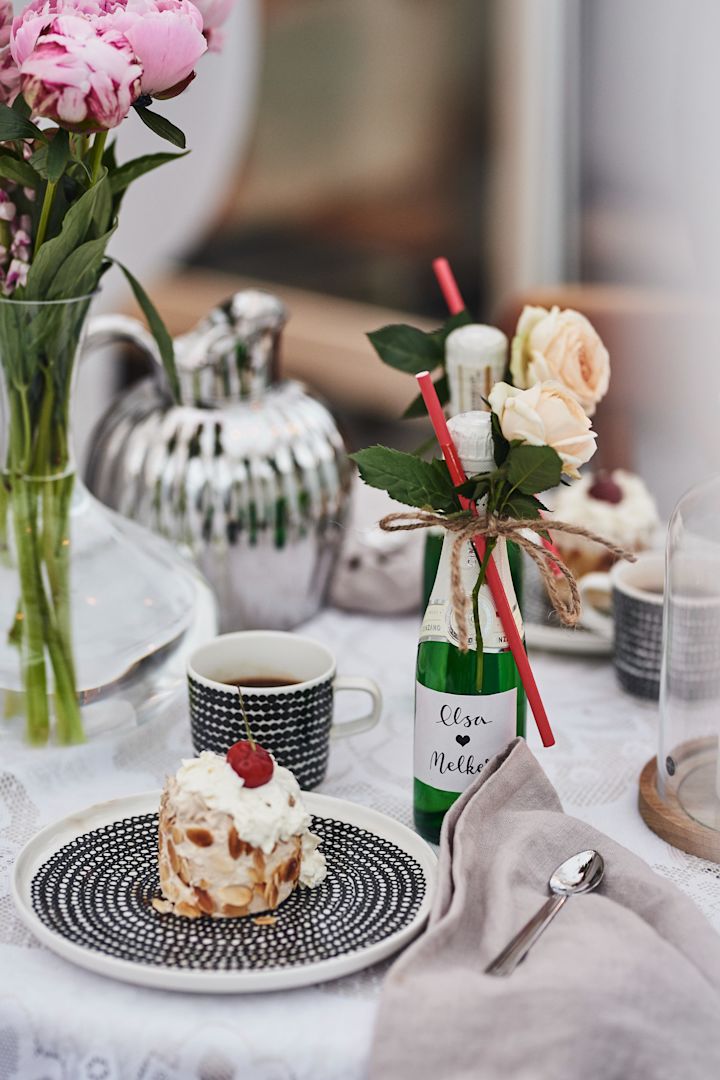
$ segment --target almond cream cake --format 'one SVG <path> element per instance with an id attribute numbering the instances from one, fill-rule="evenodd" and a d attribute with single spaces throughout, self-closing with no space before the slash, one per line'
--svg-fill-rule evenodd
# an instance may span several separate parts
<path id="1" fill-rule="evenodd" d="M 299 884 L 312 888 L 326 878 L 325 856 L 318 850 L 319 838 L 309 831 L 310 816 L 303 805 L 300 788 L 292 772 L 280 766 L 260 746 L 243 741 L 231 748 L 226 757 L 205 750 L 196 759 L 184 760 L 176 775 L 167 779 L 161 799 L 159 822 L 159 858 L 160 886 L 163 898 L 152 901 L 156 910 L 188 917 L 207 915 L 217 918 L 250 915 L 275 910 Z"/>

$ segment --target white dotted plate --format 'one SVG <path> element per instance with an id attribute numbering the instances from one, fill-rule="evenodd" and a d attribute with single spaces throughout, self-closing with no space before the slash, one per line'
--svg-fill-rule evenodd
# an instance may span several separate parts
<path id="1" fill-rule="evenodd" d="M 13 894 L 20 916 L 40 941 L 64 958 L 100 974 L 140 985 L 193 992 L 226 993 L 255 992 L 295 987 L 333 979 L 367 967 L 396 952 L 420 932 L 429 914 L 436 877 L 436 857 L 427 844 L 407 827 L 371 809 L 317 793 L 303 796 L 328 861 L 328 879 L 315 889 L 298 888 L 276 911 L 277 921 L 271 926 L 258 926 L 251 917 L 223 920 L 159 915 L 150 904 L 157 891 L 157 812 L 159 792 L 119 799 L 92 807 L 41 830 L 22 850 L 14 867 Z"/>

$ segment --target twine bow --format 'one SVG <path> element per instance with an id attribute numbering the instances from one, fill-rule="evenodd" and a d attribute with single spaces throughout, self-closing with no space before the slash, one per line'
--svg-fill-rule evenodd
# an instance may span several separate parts
<path id="1" fill-rule="evenodd" d="M 632 552 L 611 542 L 583 527 L 556 520 L 498 518 L 493 515 L 471 516 L 468 512 L 449 517 L 424 510 L 412 510 L 392 513 L 383 517 L 379 524 L 385 532 L 406 531 L 438 527 L 455 534 L 451 555 L 451 598 L 458 631 L 459 648 L 463 653 L 468 651 L 467 597 L 462 583 L 461 566 L 463 546 L 477 535 L 490 539 L 504 538 L 515 543 L 532 558 L 539 570 L 554 609 L 563 624 L 568 627 L 574 627 L 580 618 L 582 607 L 579 590 L 574 575 L 557 552 L 534 541 L 526 533 L 543 534 L 550 528 L 554 531 L 582 537 L 600 545 L 616 558 L 634 562 L 637 558 Z M 567 591 L 562 586 L 563 580 L 567 586 Z"/>

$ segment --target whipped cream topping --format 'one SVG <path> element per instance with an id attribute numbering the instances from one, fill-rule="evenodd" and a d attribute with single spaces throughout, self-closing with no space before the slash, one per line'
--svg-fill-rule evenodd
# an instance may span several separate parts
<path id="1" fill-rule="evenodd" d="M 586 474 L 578 481 L 560 490 L 555 500 L 554 513 L 558 519 L 573 524 L 581 525 L 615 543 L 633 550 L 640 550 L 651 545 L 659 522 L 655 500 L 640 477 L 624 470 L 618 469 L 609 474 L 622 492 L 623 499 L 615 504 L 595 498 L 588 494 L 596 478 L 591 474 Z M 556 533 L 555 538 L 560 546 L 580 546 L 577 538 Z"/>
<path id="2" fill-rule="evenodd" d="M 269 854 L 278 842 L 297 836 L 307 836 L 310 817 L 303 804 L 299 785 L 291 772 L 275 763 L 272 780 L 258 787 L 248 789 L 223 756 L 204 750 L 197 758 L 184 760 L 176 775 L 175 806 L 180 814 L 191 816 L 199 799 L 211 811 L 229 815 L 233 818 L 238 835 L 245 841 Z M 324 862 L 324 858 L 318 851 L 316 856 Z M 311 865 L 313 848 L 308 856 Z"/>
<path id="3" fill-rule="evenodd" d="M 320 841 L 316 835 L 308 831 L 302 836 L 301 847 L 301 866 L 299 879 L 301 884 L 311 888 L 321 883 L 326 877 L 327 869 L 325 856 L 318 849 Z"/>

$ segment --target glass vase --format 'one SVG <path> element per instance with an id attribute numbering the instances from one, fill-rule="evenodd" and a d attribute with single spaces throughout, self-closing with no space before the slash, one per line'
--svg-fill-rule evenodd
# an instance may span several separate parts
<path id="1" fill-rule="evenodd" d="M 73 300 L 39 303 L 0 300 L 0 712 L 3 733 L 23 736 L 34 745 L 79 743 L 92 733 L 141 719 L 183 676 L 178 654 L 198 626 L 212 634 L 215 620 L 209 590 L 198 574 L 161 539 L 107 510 L 91 496 L 76 474 L 71 427 L 74 379 L 92 297 Z"/>

